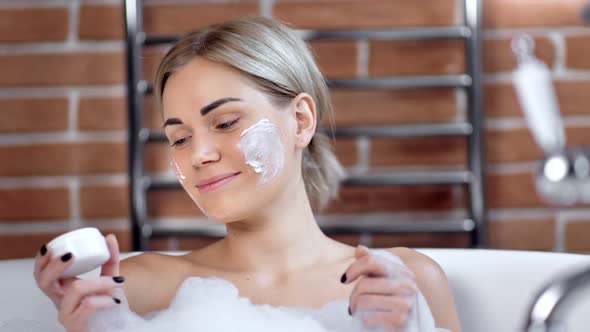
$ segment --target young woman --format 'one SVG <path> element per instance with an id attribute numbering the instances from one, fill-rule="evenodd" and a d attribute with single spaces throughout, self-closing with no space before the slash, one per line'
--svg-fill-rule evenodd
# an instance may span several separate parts
<path id="1" fill-rule="evenodd" d="M 460 328 L 452 294 L 444 272 L 433 260 L 411 249 L 399 247 L 388 249 L 405 263 L 409 279 L 392 279 L 387 273 L 388 263 L 372 254 L 365 246 L 352 247 L 335 241 L 323 234 L 314 217 L 314 211 L 320 210 L 336 195 L 343 172 L 321 127 L 322 114 L 332 112 L 326 83 L 306 45 L 294 31 L 272 20 L 260 18 L 247 18 L 212 26 L 185 36 L 169 51 L 159 66 L 155 83 L 156 100 L 162 111 L 165 132 L 170 144 L 171 164 L 184 189 L 208 218 L 226 225 L 228 235 L 213 244 L 182 256 L 145 253 L 119 262 L 117 241 L 112 234 L 106 237 L 112 257 L 102 268 L 101 278 L 96 280 L 59 279 L 60 274 L 77 258 L 68 255 L 51 261 L 44 246 L 36 258 L 35 276 L 38 284 L 59 310 L 59 319 L 69 332 L 85 331 L 89 316 L 97 310 L 117 305 L 123 295 L 133 311 L 142 314 L 167 308 L 182 281 L 191 276 L 221 277 L 235 284 L 241 295 L 250 298 L 253 303 L 310 308 L 317 308 L 334 300 L 349 299 L 351 313 L 365 308 L 380 312 L 363 323 L 392 329 L 405 325 L 412 306 L 407 297 L 419 289 L 426 299 L 438 327 L 458 332 Z"/>

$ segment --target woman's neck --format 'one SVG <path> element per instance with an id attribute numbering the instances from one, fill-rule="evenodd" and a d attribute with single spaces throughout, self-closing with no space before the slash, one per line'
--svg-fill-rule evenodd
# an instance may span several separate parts
<path id="1" fill-rule="evenodd" d="M 265 209 L 264 214 L 252 219 L 238 222 L 232 222 L 227 225 L 227 234 L 222 243 L 223 250 L 227 259 L 231 261 L 226 262 L 239 270 L 277 275 L 303 269 L 316 264 L 321 258 L 324 250 L 330 241 L 323 233 L 317 224 L 303 185 L 295 186 L 293 190 L 284 190 L 284 197 L 279 197 L 271 207 Z"/>

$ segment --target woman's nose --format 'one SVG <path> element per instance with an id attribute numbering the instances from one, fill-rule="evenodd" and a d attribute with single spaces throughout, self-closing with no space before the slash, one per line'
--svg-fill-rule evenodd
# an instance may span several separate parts
<path id="1" fill-rule="evenodd" d="M 220 158 L 220 154 L 218 148 L 210 140 L 206 139 L 199 140 L 193 140 L 193 150 L 191 158 L 192 163 L 194 167 L 199 167 L 209 163 L 218 161 Z"/>

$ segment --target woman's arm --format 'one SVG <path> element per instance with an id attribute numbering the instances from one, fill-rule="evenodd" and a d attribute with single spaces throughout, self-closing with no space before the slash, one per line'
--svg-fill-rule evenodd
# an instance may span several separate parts
<path id="1" fill-rule="evenodd" d="M 401 258 L 407 266 L 415 274 L 418 287 L 424 296 L 430 308 L 436 323 L 436 327 L 448 329 L 453 332 L 461 332 L 460 324 L 454 301 L 453 295 L 447 278 L 442 268 L 431 258 L 412 249 L 406 248 L 396 248 L 394 252 L 393 247 L 390 251 Z"/>

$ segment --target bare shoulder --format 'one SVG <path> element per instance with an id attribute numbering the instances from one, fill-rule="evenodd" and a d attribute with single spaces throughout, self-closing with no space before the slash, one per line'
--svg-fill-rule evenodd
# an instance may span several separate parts
<path id="1" fill-rule="evenodd" d="M 448 329 L 453 332 L 457 332 L 461 331 L 459 320 L 454 299 L 446 274 L 440 265 L 430 257 L 410 248 L 401 247 L 387 249 L 399 257 L 410 270 L 415 274 L 418 287 L 427 301 L 434 317 L 437 327 Z"/>
<path id="2" fill-rule="evenodd" d="M 125 282 L 123 286 L 124 291 L 129 303 L 131 310 L 141 315 L 152 311 L 161 310 L 167 307 L 174 296 L 178 287 L 184 278 L 185 262 L 177 257 L 155 253 L 143 253 L 122 260 L 120 264 L 120 274 L 125 277 Z"/>
<path id="3" fill-rule="evenodd" d="M 388 250 L 400 258 L 414 273 L 419 274 L 424 278 L 435 279 L 442 279 L 447 282 L 444 271 L 437 262 L 428 256 L 421 253 L 413 249 L 405 247 L 396 247 L 388 249 Z"/>
<path id="4" fill-rule="evenodd" d="M 120 261 L 121 270 L 127 270 L 131 271 L 136 270 L 144 270 L 153 268 L 161 263 L 166 264 L 171 263 L 170 258 L 173 258 L 173 256 L 151 252 L 145 252 L 140 254 L 128 257 Z"/>

